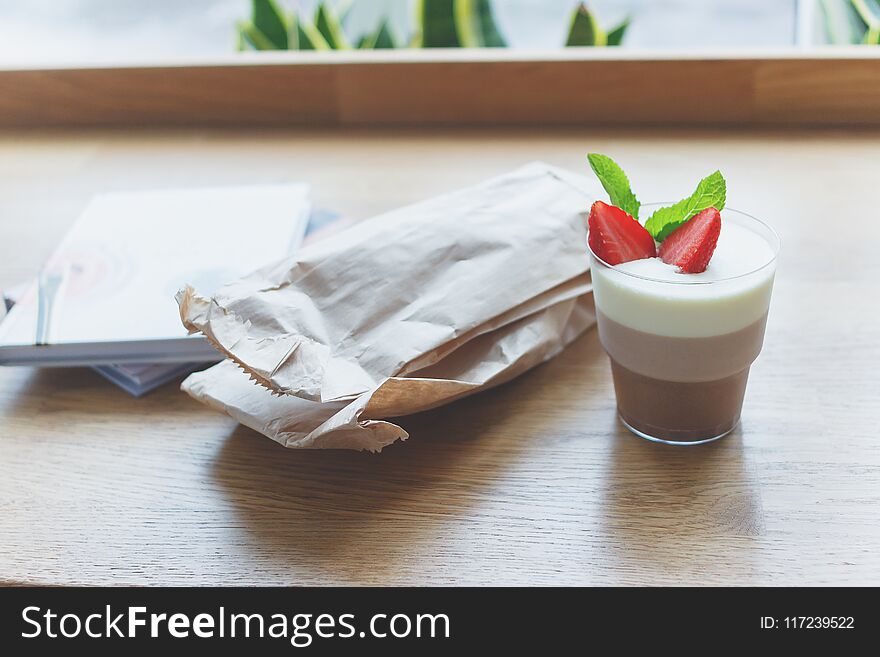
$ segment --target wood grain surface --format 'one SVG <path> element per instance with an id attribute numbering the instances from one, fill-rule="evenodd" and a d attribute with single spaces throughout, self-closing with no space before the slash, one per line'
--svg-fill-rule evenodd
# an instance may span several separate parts
<path id="1" fill-rule="evenodd" d="M 880 49 L 837 47 L 767 51 L 647 51 L 611 48 L 564 49 L 536 52 L 498 49 L 462 50 L 263 53 L 237 54 L 206 61 L 184 61 L 75 68 L 40 68 L 0 71 L 0 126 L 167 125 L 322 125 L 343 126 L 384 125 L 582 125 L 586 124 L 667 125 L 880 125 Z"/>
<path id="2" fill-rule="evenodd" d="M 616 419 L 608 363 L 592 330 L 557 358 L 504 387 L 401 422 L 412 436 L 379 454 L 290 451 L 193 402 L 172 384 L 136 401 L 89 370 L 0 369 L 0 580 L 9 584 L 880 584 L 880 328 L 877 189 L 880 184 L 880 134 L 875 132 L 515 131 L 92 131 L 0 132 L 0 287 L 31 278 L 92 194 L 101 191 L 301 179 L 313 183 L 315 203 L 360 218 L 470 183 L 538 158 L 583 172 L 587 150 L 607 152 L 623 162 L 644 201 L 683 196 L 701 176 L 719 167 L 729 180 L 729 205 L 769 220 L 783 236 L 783 250 L 763 353 L 753 368 L 741 429 L 716 444 L 693 448 L 658 447 L 628 434 Z"/>

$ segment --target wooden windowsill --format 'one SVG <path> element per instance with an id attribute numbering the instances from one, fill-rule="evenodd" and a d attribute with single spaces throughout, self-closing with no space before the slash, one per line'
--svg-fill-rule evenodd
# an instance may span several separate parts
<path id="1" fill-rule="evenodd" d="M 36 126 L 139 125 L 622 125 L 880 125 L 880 49 L 866 47 L 731 51 L 651 51 L 631 49 L 562 49 L 539 52 L 495 49 L 300 53 L 296 52 L 244 53 L 203 60 L 45 66 L 0 70 L 0 127 Z"/>

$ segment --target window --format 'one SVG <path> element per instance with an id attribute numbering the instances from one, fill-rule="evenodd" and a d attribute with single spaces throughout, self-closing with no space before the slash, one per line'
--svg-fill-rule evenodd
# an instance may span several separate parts
<path id="1" fill-rule="evenodd" d="M 7 3 L 0 28 L 0 125 L 136 123 L 288 123 L 293 124 L 472 123 L 785 123 L 878 124 L 880 112 L 880 49 L 867 44 L 880 38 L 880 0 L 593 0 L 586 4 L 568 0 L 413 0 L 300 0 L 158 0 L 149 3 L 115 0 L 37 0 Z M 632 89 L 639 89 L 640 103 L 626 103 Z M 566 43 L 616 47 L 564 48 Z M 505 46 L 438 48 L 428 46 Z"/>

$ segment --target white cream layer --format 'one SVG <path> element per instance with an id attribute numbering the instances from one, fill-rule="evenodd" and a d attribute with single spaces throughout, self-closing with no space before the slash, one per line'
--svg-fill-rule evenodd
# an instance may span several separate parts
<path id="1" fill-rule="evenodd" d="M 683 274 L 656 258 L 633 261 L 610 268 L 594 261 L 592 269 L 595 301 L 599 311 L 616 322 L 637 330 L 670 337 L 708 337 L 737 331 L 760 319 L 768 310 L 775 269 L 773 249 L 762 236 L 739 224 L 722 219 L 722 229 L 716 250 L 706 271 L 699 274 Z"/>

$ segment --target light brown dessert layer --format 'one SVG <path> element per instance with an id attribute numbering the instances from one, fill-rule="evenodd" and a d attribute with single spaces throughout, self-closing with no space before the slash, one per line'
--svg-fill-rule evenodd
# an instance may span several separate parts
<path id="1" fill-rule="evenodd" d="M 736 375 L 749 367 L 761 351 L 767 315 L 739 331 L 711 337 L 687 338 L 662 336 L 632 329 L 610 319 L 597 311 L 598 328 L 600 339 L 609 356 L 621 366 L 632 372 L 649 378 L 683 383 L 715 381 Z"/>

